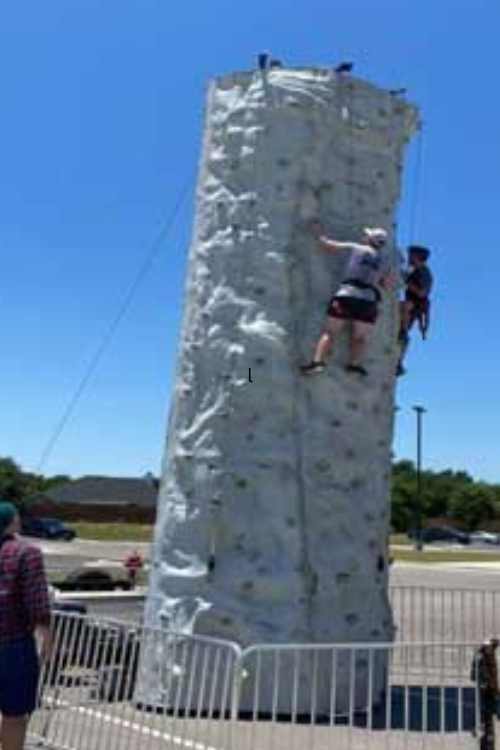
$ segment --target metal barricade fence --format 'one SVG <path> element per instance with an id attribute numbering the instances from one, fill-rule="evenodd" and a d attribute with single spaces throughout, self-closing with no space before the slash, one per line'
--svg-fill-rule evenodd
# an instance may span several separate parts
<path id="1" fill-rule="evenodd" d="M 240 664 L 239 714 L 232 727 L 233 747 L 239 750 L 328 750 L 340 750 L 424 748 L 435 749 L 478 748 L 480 731 L 480 695 L 471 673 L 476 646 L 469 644 L 372 644 L 254 646 L 243 651 Z M 423 665 L 417 670 L 414 652 L 418 653 Z"/>
<path id="2" fill-rule="evenodd" d="M 77 750 L 123 750 L 195 747 L 225 749 L 230 747 L 231 712 L 234 700 L 234 682 L 240 649 L 234 644 L 212 638 L 137 627 L 114 621 L 99 621 L 66 613 L 56 617 L 53 655 L 49 663 L 43 668 L 40 680 L 39 708 L 30 724 L 30 739 L 43 747 Z M 142 658 L 147 654 L 155 656 L 158 669 L 151 670 L 151 660 Z"/>
<path id="3" fill-rule="evenodd" d="M 73 750 L 155 750 L 184 747 L 194 750 L 331 750 L 357 750 L 361 748 L 477 748 L 480 721 L 479 692 L 470 672 L 478 644 L 398 644 L 271 645 L 253 646 L 242 651 L 236 644 L 216 639 L 150 629 L 66 614 L 57 616 L 54 654 L 41 675 L 39 708 L 30 725 L 31 738 L 46 748 Z"/>
<path id="4" fill-rule="evenodd" d="M 494 634 L 500 632 L 500 591 L 481 589 L 449 589 L 433 587 L 395 585 L 390 587 L 389 592 L 396 632 L 396 642 L 412 643 L 419 642 L 445 642 L 449 643 L 480 642 Z"/>

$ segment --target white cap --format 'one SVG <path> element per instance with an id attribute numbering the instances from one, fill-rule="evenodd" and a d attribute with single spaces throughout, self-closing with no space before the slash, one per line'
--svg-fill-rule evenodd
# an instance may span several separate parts
<path id="1" fill-rule="evenodd" d="M 382 228 L 370 228 L 368 227 L 363 230 L 368 239 L 374 241 L 378 244 L 384 244 L 387 240 L 388 235 L 386 231 Z"/>

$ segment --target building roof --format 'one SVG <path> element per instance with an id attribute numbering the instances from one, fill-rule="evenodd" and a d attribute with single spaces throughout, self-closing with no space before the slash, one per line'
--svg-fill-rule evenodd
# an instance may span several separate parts
<path id="1" fill-rule="evenodd" d="M 45 497 L 57 503 L 71 503 L 109 505 L 135 505 L 145 507 L 155 507 L 158 493 L 158 480 L 151 475 L 141 478 L 119 478 L 95 476 L 87 476 L 53 487 L 43 493 Z"/>

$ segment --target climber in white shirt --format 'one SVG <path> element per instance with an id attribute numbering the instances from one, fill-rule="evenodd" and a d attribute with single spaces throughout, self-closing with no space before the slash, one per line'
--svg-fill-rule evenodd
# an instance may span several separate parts
<path id="1" fill-rule="evenodd" d="M 325 369 L 327 356 L 331 348 L 333 339 L 341 330 L 347 322 L 351 321 L 350 358 L 345 370 L 363 375 L 368 374 L 361 362 L 366 346 L 367 340 L 377 319 L 379 302 L 381 298 L 380 288 L 387 289 L 392 287 L 395 281 L 395 275 L 385 270 L 381 252 L 387 240 L 387 232 L 381 228 L 364 228 L 365 243 L 339 242 L 324 235 L 319 222 L 312 222 L 312 230 L 323 249 L 332 252 L 347 250 L 351 252 L 345 275 L 345 279 L 331 299 L 327 309 L 327 316 L 325 328 L 317 343 L 312 361 L 300 368 L 304 375 L 320 373 Z"/>

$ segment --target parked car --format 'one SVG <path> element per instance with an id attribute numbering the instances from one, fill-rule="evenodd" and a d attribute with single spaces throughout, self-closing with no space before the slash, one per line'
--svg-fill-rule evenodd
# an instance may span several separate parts
<path id="1" fill-rule="evenodd" d="M 423 543 L 441 542 L 448 542 L 462 544 L 466 545 L 470 543 L 470 535 L 455 528 L 446 526 L 436 526 L 422 529 L 420 538 Z M 410 538 L 416 538 L 416 531 L 414 530 L 407 533 Z"/>
<path id="2" fill-rule="evenodd" d="M 98 569 L 90 569 L 86 570 L 80 568 L 68 574 L 65 579 L 53 585 L 60 591 L 112 591 L 116 589 L 127 590 L 131 590 L 131 584 L 129 580 L 121 577 L 116 577 L 109 571 Z"/>
<path id="3" fill-rule="evenodd" d="M 57 519 L 51 518 L 39 518 L 28 516 L 24 516 L 21 521 L 21 533 L 25 535 L 40 538 L 55 540 L 60 540 L 71 541 L 76 537 L 76 532 Z"/>
<path id="4" fill-rule="evenodd" d="M 471 543 L 479 543 L 492 544 L 496 545 L 500 544 L 500 535 L 492 532 L 480 531 L 481 530 L 470 533 L 470 539 Z"/>

